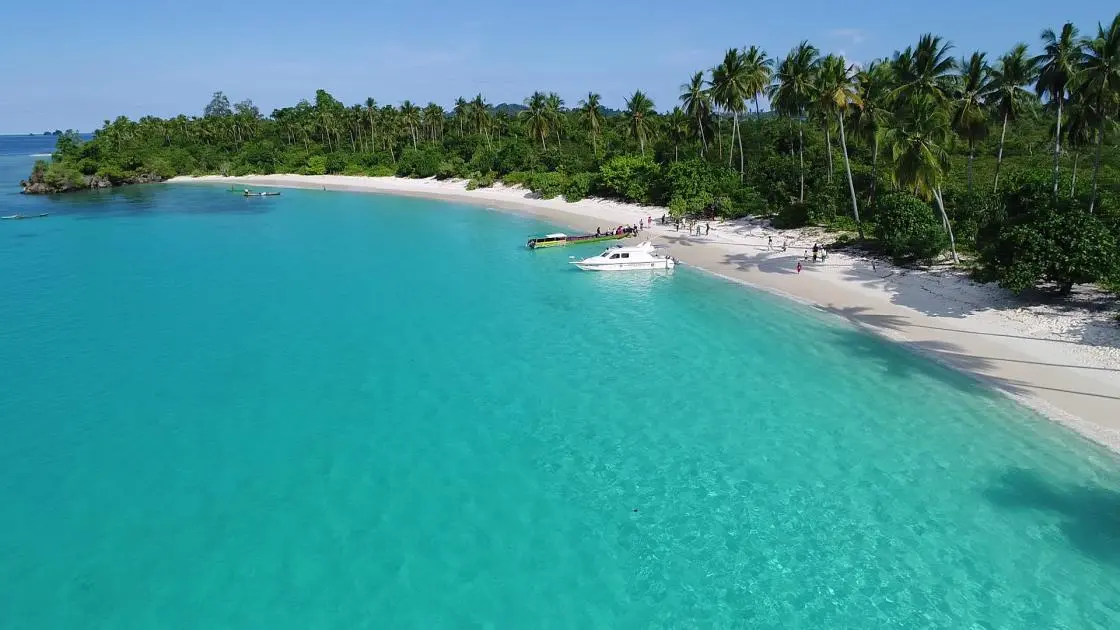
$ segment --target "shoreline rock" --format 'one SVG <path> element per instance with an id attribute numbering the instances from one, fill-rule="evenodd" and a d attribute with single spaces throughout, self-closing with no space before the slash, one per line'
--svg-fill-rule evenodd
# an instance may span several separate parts
<path id="1" fill-rule="evenodd" d="M 21 193 L 33 195 L 46 194 L 54 194 L 111 188 L 117 186 L 122 186 L 139 184 L 158 183 L 166 180 L 162 176 L 152 173 L 143 173 L 134 175 L 117 184 L 113 184 L 109 179 L 98 175 L 82 175 L 82 185 L 76 185 L 76 182 L 62 182 L 54 184 L 48 183 L 41 177 L 37 177 L 35 173 L 27 180 L 20 180 Z"/>

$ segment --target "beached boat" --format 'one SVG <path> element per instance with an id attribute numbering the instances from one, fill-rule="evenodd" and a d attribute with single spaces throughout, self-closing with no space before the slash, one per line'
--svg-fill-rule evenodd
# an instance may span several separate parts
<path id="1" fill-rule="evenodd" d="M 646 241 L 638 245 L 630 247 L 616 246 L 608 249 L 598 255 L 581 260 L 569 262 L 582 270 L 595 271 L 618 271 L 652 269 L 670 269 L 674 267 L 677 261 L 673 257 L 657 253 L 656 248 L 651 242 Z"/>
<path id="2" fill-rule="evenodd" d="M 590 243 L 626 238 L 635 234 L 631 228 L 621 230 L 608 233 L 576 235 L 568 235 L 561 233 L 555 233 L 529 239 L 526 246 L 531 249 L 561 246 L 569 244 Z"/>
<path id="3" fill-rule="evenodd" d="M 43 213 L 35 215 L 23 215 L 19 214 L 0 217 L 0 219 L 5 220 L 16 220 L 31 219 L 47 217 L 50 213 Z"/>

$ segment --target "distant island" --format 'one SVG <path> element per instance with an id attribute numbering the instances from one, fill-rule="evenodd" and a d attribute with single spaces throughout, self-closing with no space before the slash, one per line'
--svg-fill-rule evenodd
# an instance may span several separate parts
<path id="1" fill-rule="evenodd" d="M 1021 44 L 996 57 L 978 50 L 955 57 L 952 43 L 935 34 L 922 35 L 915 44 L 861 67 L 802 41 L 781 59 L 758 48 L 730 49 L 714 67 L 683 78 L 677 105 L 659 112 L 646 92 L 635 90 L 621 110 L 608 110 L 594 91 L 570 105 L 554 92 L 535 92 L 519 104 L 490 105 L 482 95 L 457 99 L 448 111 L 436 103 L 383 105 L 372 98 L 347 106 L 322 89 L 313 98 L 263 115 L 250 99 L 234 103 L 222 92 L 215 92 L 199 116 L 115 118 L 84 142 L 73 132 L 60 133 L 52 162 L 38 161 L 22 187 L 26 193 L 53 193 L 162 181 L 175 175 L 284 173 L 453 178 L 469 179 L 468 189 L 502 183 L 524 186 L 539 196 L 577 200 L 590 195 L 665 207 L 675 216 L 769 216 L 777 226 L 820 225 L 845 232 L 901 261 L 932 261 L 947 251 L 954 262 L 962 252 L 981 261 L 982 271 L 1019 291 L 1046 281 L 1067 293 L 1074 283 L 1112 280 L 1120 263 L 1120 162 L 1116 126 L 1120 101 L 1120 14 L 1082 33 L 1072 24 L 1044 31 L 1037 51 Z"/>

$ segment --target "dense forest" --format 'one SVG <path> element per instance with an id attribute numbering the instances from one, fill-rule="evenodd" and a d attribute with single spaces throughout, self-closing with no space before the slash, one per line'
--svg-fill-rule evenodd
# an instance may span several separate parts
<path id="1" fill-rule="evenodd" d="M 576 200 L 591 195 L 666 206 L 677 216 L 770 216 L 777 226 L 821 225 L 851 234 L 851 240 L 903 262 L 963 258 L 982 276 L 1017 291 L 1040 286 L 1068 293 L 1074 284 L 1093 282 L 1115 286 L 1120 275 L 1120 153 L 1116 123 L 1120 112 L 1120 17 L 1082 32 L 1072 23 L 1043 31 L 1034 48 L 1022 43 L 1001 54 L 956 51 L 949 41 L 931 33 L 892 55 L 860 67 L 803 41 L 783 57 L 773 58 L 760 48 L 730 49 L 715 67 L 684 78 L 678 103 L 658 105 L 637 89 L 619 110 L 606 109 L 595 92 L 569 104 L 552 92 L 535 92 L 520 105 L 490 105 L 482 95 L 458 99 L 448 111 L 436 103 L 382 105 L 372 98 L 347 107 L 325 91 L 264 117 L 252 101 L 233 102 L 216 92 L 200 116 L 109 120 L 85 143 L 72 133 L 61 134 L 51 162 L 38 162 L 24 187 L 26 192 L 58 192 L 164 179 L 174 175 L 286 173 L 465 178 L 470 189 L 500 182 L 525 186 L 541 196 Z"/>

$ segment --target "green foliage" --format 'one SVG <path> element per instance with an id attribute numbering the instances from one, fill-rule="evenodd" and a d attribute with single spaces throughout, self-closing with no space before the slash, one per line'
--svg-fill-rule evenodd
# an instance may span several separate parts
<path id="1" fill-rule="evenodd" d="M 528 183 L 529 188 L 543 199 L 551 199 L 566 193 L 569 182 L 567 175 L 561 172 L 543 172 L 533 174 Z"/>
<path id="2" fill-rule="evenodd" d="M 908 193 L 900 192 L 885 195 L 877 202 L 877 222 L 875 226 L 875 235 L 884 251 L 897 262 L 902 263 L 916 261 L 931 262 L 949 246 L 948 236 L 930 205 Z"/>
<path id="3" fill-rule="evenodd" d="M 650 156 L 642 155 L 621 155 L 611 159 L 601 167 L 599 186 L 606 196 L 618 197 L 627 201 L 649 204 L 653 203 L 654 191 L 659 182 L 661 169 L 659 164 Z"/>
<path id="4" fill-rule="evenodd" d="M 402 152 L 397 167 L 397 174 L 404 177 L 421 178 L 436 177 L 443 165 L 443 157 L 440 152 L 430 147 L 426 147 L 418 149 L 409 148 Z"/>
<path id="5" fill-rule="evenodd" d="M 115 165 L 107 164 L 98 169 L 95 175 L 99 178 L 107 180 L 114 185 L 119 185 L 126 182 L 128 175 L 120 168 Z"/>
<path id="6" fill-rule="evenodd" d="M 302 170 L 303 174 L 310 175 L 325 175 L 327 172 L 327 160 L 325 156 L 319 155 L 308 157 L 306 167 Z"/>
<path id="7" fill-rule="evenodd" d="M 587 197 L 597 184 L 597 178 L 596 173 L 584 172 L 582 173 L 576 173 L 569 178 L 563 194 L 565 199 L 570 202 L 578 201 Z"/>
<path id="8" fill-rule="evenodd" d="M 392 166 L 381 164 L 370 167 L 367 172 L 367 175 L 374 177 L 390 177 L 396 175 L 396 170 Z"/>
<path id="9" fill-rule="evenodd" d="M 60 190 L 66 190 L 77 189 L 85 187 L 85 181 L 82 175 L 77 169 L 70 165 L 60 162 L 56 162 L 49 165 L 42 174 L 42 181 L 53 188 Z"/>

